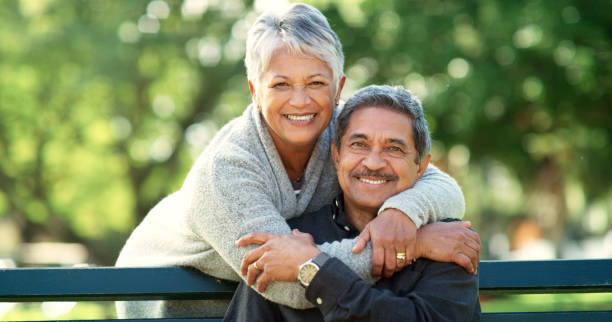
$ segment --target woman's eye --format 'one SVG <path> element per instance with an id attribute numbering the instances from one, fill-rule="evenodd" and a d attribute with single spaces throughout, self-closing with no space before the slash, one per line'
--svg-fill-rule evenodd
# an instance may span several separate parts
<path id="1" fill-rule="evenodd" d="M 354 142 L 350 144 L 352 145 L 350 146 L 355 147 L 366 147 L 366 144 L 362 142 Z"/>

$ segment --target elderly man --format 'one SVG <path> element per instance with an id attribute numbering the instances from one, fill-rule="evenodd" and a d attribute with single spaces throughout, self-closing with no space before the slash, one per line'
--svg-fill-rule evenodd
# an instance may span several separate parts
<path id="1" fill-rule="evenodd" d="M 346 103 L 338 118 L 331 150 L 342 192 L 332 203 L 311 214 L 287 221 L 291 227 L 311 234 L 294 231 L 292 235 L 278 235 L 263 233 L 250 233 L 237 242 L 240 247 L 251 243 L 265 244 L 245 254 L 242 271 L 247 274 L 247 284 L 254 284 L 256 276 L 259 290 L 263 290 L 270 281 L 297 279 L 306 289 L 306 298 L 316 305 L 316 309 L 298 310 L 268 301 L 243 283 L 239 286 L 226 316 L 227 321 L 265 321 L 278 320 L 301 321 L 336 321 L 341 320 L 390 321 L 476 321 L 481 317 L 478 296 L 478 278 L 451 261 L 445 251 L 441 230 L 463 223 L 438 223 L 429 225 L 419 230 L 417 240 L 417 255 L 422 257 L 390 278 L 383 278 L 373 284 L 364 281 L 340 260 L 320 251 L 315 245 L 355 237 L 377 214 L 379 208 L 389 197 L 412 187 L 429 165 L 430 137 L 420 102 L 402 87 L 370 86 L 357 92 Z M 398 261 L 408 260 L 403 252 L 399 251 L 395 254 Z"/>

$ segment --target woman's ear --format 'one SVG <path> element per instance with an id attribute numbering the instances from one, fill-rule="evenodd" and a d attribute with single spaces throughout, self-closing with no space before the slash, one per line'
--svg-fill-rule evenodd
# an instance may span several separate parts
<path id="1" fill-rule="evenodd" d="M 253 105 L 254 104 L 255 104 L 258 110 L 261 111 L 260 105 L 258 101 L 257 100 L 256 92 L 256 88 L 254 84 L 251 80 L 248 80 L 249 90 L 252 96 Z"/>
<path id="2" fill-rule="evenodd" d="M 334 98 L 335 105 L 337 106 L 339 102 L 342 90 L 346 80 L 346 76 L 342 76 L 342 77 L 339 82 L 335 97 Z"/>
<path id="3" fill-rule="evenodd" d="M 249 90 L 252 96 L 255 97 L 255 86 L 251 80 L 248 80 L 248 82 Z"/>

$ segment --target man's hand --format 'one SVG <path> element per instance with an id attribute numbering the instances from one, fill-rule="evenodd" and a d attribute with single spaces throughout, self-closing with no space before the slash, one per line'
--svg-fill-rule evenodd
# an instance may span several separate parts
<path id="1" fill-rule="evenodd" d="M 480 243 L 480 239 L 477 233 L 469 229 L 471 222 L 437 222 L 423 226 L 418 230 L 417 237 L 417 256 L 440 262 L 453 262 L 461 266 L 469 272 L 473 274 L 477 274 L 479 259 Z"/>
<path id="2" fill-rule="evenodd" d="M 250 244 L 259 244 L 260 246 L 246 253 L 241 264 L 241 274 L 247 276 L 246 283 L 250 286 L 257 282 L 257 288 L 259 292 L 264 292 L 268 284 L 273 281 L 286 281 L 293 282 L 297 280 L 298 270 L 300 265 L 310 259 L 318 255 L 321 251 L 317 248 L 311 235 L 306 233 L 302 233 L 295 229 L 291 235 L 281 235 L 259 232 L 250 233 L 240 238 L 236 243 L 237 246 L 246 246 Z"/>
<path id="3" fill-rule="evenodd" d="M 390 277 L 396 272 L 411 263 L 411 260 L 416 257 L 416 226 L 412 220 L 402 212 L 396 209 L 389 208 L 380 213 L 379 215 L 368 223 L 357 238 L 357 241 L 353 249 L 353 253 L 357 253 L 363 250 L 370 239 L 372 243 L 372 276 L 380 276 L 383 272 L 385 277 Z M 397 258 L 397 253 L 405 253 L 405 259 L 402 260 Z"/>

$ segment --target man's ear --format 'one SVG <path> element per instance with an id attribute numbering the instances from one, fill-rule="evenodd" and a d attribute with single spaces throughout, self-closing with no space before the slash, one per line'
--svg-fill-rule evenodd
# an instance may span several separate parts
<path id="1" fill-rule="evenodd" d="M 427 168 L 429 164 L 431 156 L 431 154 L 429 154 L 423 158 L 419 164 L 417 173 L 418 177 L 420 179 Z"/>
<path id="2" fill-rule="evenodd" d="M 333 161 L 336 168 L 336 169 L 338 168 L 339 156 L 339 152 L 334 141 L 332 141 L 331 146 L 331 152 Z"/>

